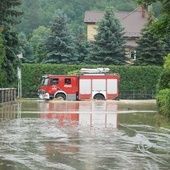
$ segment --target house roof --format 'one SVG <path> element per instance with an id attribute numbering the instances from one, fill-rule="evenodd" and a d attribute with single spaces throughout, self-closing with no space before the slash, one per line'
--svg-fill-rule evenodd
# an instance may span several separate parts
<path id="1" fill-rule="evenodd" d="M 115 12 L 116 19 L 117 17 L 124 28 L 125 36 L 130 37 L 138 37 L 140 36 L 140 32 L 142 28 L 144 28 L 145 23 L 146 25 L 147 19 L 145 9 L 141 8 L 143 7 L 139 7 L 134 10 L 135 11 L 129 12 Z M 104 16 L 104 12 L 96 11 L 86 11 L 85 14 L 84 22 L 87 24 L 95 24 L 96 22 L 100 22 L 101 20 Z"/>

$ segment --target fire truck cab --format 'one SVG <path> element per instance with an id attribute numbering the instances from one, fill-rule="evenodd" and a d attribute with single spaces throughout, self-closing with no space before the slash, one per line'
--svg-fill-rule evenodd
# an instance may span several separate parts
<path id="1" fill-rule="evenodd" d="M 70 100 L 75 100 L 77 99 L 78 89 L 78 81 L 77 76 L 72 76 L 54 75 L 45 75 L 42 77 L 42 81 L 41 86 L 38 92 L 40 100 L 41 99 L 52 99 L 57 98 L 55 99 Z"/>
<path id="2" fill-rule="evenodd" d="M 104 69 L 102 68 L 98 69 L 81 69 L 81 74 L 77 75 L 50 75 L 50 74 L 42 76 L 42 81 L 40 89 L 38 91 L 39 98 L 47 100 L 57 98 L 55 99 L 70 100 L 82 100 L 95 99 L 99 100 L 114 99 L 118 97 L 119 91 L 118 86 L 120 78 L 117 74 L 109 74 L 107 68 Z"/>

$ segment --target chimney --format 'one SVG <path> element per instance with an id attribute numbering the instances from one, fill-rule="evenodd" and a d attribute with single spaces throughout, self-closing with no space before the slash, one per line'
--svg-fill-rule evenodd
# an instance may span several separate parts
<path id="1" fill-rule="evenodd" d="M 145 1 L 142 5 L 142 18 L 145 18 L 146 9 L 146 5 Z"/>
<path id="2" fill-rule="evenodd" d="M 142 7 L 142 18 L 145 18 L 145 8 Z"/>

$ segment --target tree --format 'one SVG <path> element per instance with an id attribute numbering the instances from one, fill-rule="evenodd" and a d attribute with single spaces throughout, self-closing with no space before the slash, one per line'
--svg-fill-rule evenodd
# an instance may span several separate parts
<path id="1" fill-rule="evenodd" d="M 19 32 L 18 38 L 19 36 L 20 45 L 21 43 L 20 48 L 20 53 L 24 54 L 23 55 L 23 57 L 22 61 L 24 62 L 31 63 L 36 62 L 36 58 L 35 60 L 33 52 L 33 47 L 32 45 L 27 39 L 26 35 L 22 32 L 20 34 Z"/>
<path id="2" fill-rule="evenodd" d="M 57 10 L 54 16 L 54 19 L 52 24 L 50 28 L 51 32 L 47 39 L 46 38 L 45 46 L 46 44 L 45 52 L 47 56 L 48 57 L 43 60 L 43 63 L 57 63 L 57 64 L 61 63 L 76 64 L 78 59 L 78 55 L 77 51 L 75 47 L 75 39 L 73 35 L 70 31 L 68 25 L 67 17 L 61 10 Z"/>
<path id="3" fill-rule="evenodd" d="M 45 21 L 45 24 L 49 23 L 49 21 L 51 16 L 48 16 L 49 11 L 51 14 L 51 10 L 47 11 L 46 6 L 47 6 L 46 2 L 44 5 L 43 1 L 45 0 L 22 0 L 22 5 L 20 6 L 20 10 L 24 11 L 24 17 L 21 18 L 22 22 L 19 24 L 15 26 L 15 31 L 19 32 L 23 32 L 27 35 L 30 35 L 34 29 L 38 28 L 39 26 L 44 24 Z M 48 2 L 47 2 L 47 3 L 51 4 Z"/>
<path id="4" fill-rule="evenodd" d="M 170 80 L 170 64 L 169 66 L 170 60 L 169 62 L 170 58 L 170 55 L 168 55 L 165 59 L 164 68 L 161 74 L 158 82 L 157 89 L 158 89 L 156 97 L 157 101 L 157 105 L 158 111 L 159 113 L 170 117 L 170 82 L 169 84 Z"/>
<path id="5" fill-rule="evenodd" d="M 164 58 L 164 67 L 163 71 L 160 76 L 157 87 L 158 88 L 156 97 L 157 101 L 157 104 L 158 112 L 164 115 L 170 116 L 170 77 L 169 79 L 170 75 L 169 59 L 169 55 L 166 55 L 168 56 Z M 164 37 L 165 46 L 165 50 L 167 54 L 167 47 L 170 45 L 167 43 L 170 35 L 170 9 L 170 5 L 169 0 L 139 0 L 140 3 L 144 3 L 142 4 L 145 5 L 150 4 L 154 2 L 159 1 L 162 3 L 162 18 L 160 18 L 157 22 L 153 23 L 151 29 L 153 35 L 153 32 L 155 36 L 160 37 Z"/>
<path id="6" fill-rule="evenodd" d="M 42 61 L 45 57 L 43 51 L 45 38 L 47 38 L 50 34 L 50 29 L 43 26 L 41 26 L 39 27 L 33 31 L 32 35 L 30 39 L 31 40 L 29 40 L 32 45 L 34 50 L 35 60 L 38 62 L 42 62 Z"/>
<path id="7" fill-rule="evenodd" d="M 164 36 L 163 41 L 165 44 L 165 51 L 166 55 L 170 53 L 170 35 L 168 36 Z"/>
<path id="8" fill-rule="evenodd" d="M 5 49 L 3 40 L 1 30 L 0 31 L 0 87 L 3 87 L 4 83 L 3 81 L 4 79 L 4 70 L 2 70 L 2 64 L 4 60 L 5 56 Z"/>
<path id="9" fill-rule="evenodd" d="M 141 32 L 141 36 L 137 41 L 138 46 L 136 48 L 137 54 L 136 56 L 137 58 L 135 62 L 136 65 L 142 65 L 144 66 L 149 65 L 153 65 L 162 66 L 163 64 L 163 57 L 166 55 L 165 50 L 165 44 L 161 38 L 156 36 L 155 35 L 153 31 L 152 32 L 151 27 L 155 20 L 152 10 L 151 12 L 150 10 L 149 14 L 148 21 L 144 28 Z"/>
<path id="10" fill-rule="evenodd" d="M 159 20 L 152 25 L 152 31 L 156 32 L 154 33 L 161 35 L 159 36 L 166 35 L 170 35 L 170 12 L 169 8 L 170 10 L 170 5 L 169 0 L 139 0 L 137 1 L 145 7 L 148 5 L 149 5 L 156 2 L 161 2 L 162 8 L 161 7 L 162 16 L 163 17 L 159 18 Z"/>
<path id="11" fill-rule="evenodd" d="M 78 36 L 77 34 L 76 41 L 76 48 L 78 52 L 79 55 L 78 60 L 79 63 L 82 64 L 86 62 L 88 54 L 89 54 L 89 49 L 88 51 L 89 47 L 89 41 L 88 43 L 87 38 L 83 31 L 83 27 L 79 27 Z"/>
<path id="12" fill-rule="evenodd" d="M 164 57 L 164 68 L 169 67 L 170 67 L 170 54 L 168 54 L 168 55 Z"/>
<path id="13" fill-rule="evenodd" d="M 15 24 L 19 23 L 17 17 L 21 16 L 24 13 L 17 11 L 15 7 L 19 6 L 21 4 L 20 0 L 11 0 L 5 1 L 7 0 L 1 0 L 0 3 L 0 21 L 1 21 L 0 25 L 2 25 L 3 29 L 2 33 L 3 37 L 3 40 L 5 49 L 5 53 L 4 60 L 2 64 L 2 68 L 5 72 L 5 77 L 6 81 L 9 86 L 15 82 L 16 82 L 17 78 L 16 77 L 16 70 L 19 65 L 20 67 L 20 62 L 17 56 L 18 52 L 19 42 L 17 35 L 12 29 L 12 26 Z"/>
<path id="14" fill-rule="evenodd" d="M 22 4 L 19 9 L 24 12 L 24 17 L 21 18 L 22 22 L 18 25 L 15 26 L 15 31 L 19 32 L 23 32 L 27 35 L 28 35 L 32 34 L 33 30 L 38 28 L 39 26 L 43 26 L 47 27 L 56 9 L 62 9 L 65 13 L 70 19 L 69 23 L 71 28 L 75 34 L 77 33 L 79 25 L 83 25 L 84 13 L 88 10 L 97 10 L 104 11 L 105 7 L 108 6 L 113 6 L 116 10 L 120 11 L 133 11 L 139 5 L 133 0 L 116 0 L 118 1 L 109 0 L 105 1 L 97 0 L 66 0 L 22 0 Z M 84 23 L 84 27 L 86 26 Z"/>
<path id="15" fill-rule="evenodd" d="M 120 25 L 120 21 L 115 17 L 114 13 L 113 8 L 108 7 L 105 12 L 104 14 L 104 18 L 96 25 L 98 25 L 97 30 L 97 35 L 94 36 L 95 40 L 95 41 L 91 43 L 91 53 L 89 57 L 89 62 L 95 64 L 103 64 L 110 65 L 108 64 L 120 65 L 124 65 L 126 60 L 124 49 L 125 40 L 122 26 Z"/>

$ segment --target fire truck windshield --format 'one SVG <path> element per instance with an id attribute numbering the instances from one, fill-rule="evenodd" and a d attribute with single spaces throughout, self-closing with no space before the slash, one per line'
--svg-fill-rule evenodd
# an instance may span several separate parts
<path id="1" fill-rule="evenodd" d="M 43 86 L 47 86 L 48 84 L 49 78 L 47 77 L 43 77 L 42 80 L 41 85 Z"/>

